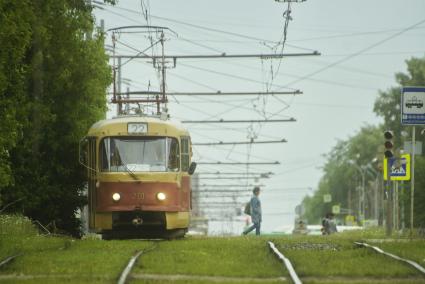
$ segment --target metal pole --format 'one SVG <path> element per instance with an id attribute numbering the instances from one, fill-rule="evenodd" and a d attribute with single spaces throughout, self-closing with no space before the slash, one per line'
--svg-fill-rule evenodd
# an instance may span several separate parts
<path id="1" fill-rule="evenodd" d="M 386 182 L 385 195 L 386 213 L 386 234 L 387 236 L 391 236 L 392 232 L 392 192 L 390 176 L 390 172 L 391 170 L 389 158 L 385 158 L 387 159 L 387 163 L 386 168 L 387 168 L 386 175 Z"/>
<path id="2" fill-rule="evenodd" d="M 397 198 L 398 190 L 398 185 L 397 181 L 394 181 L 393 184 L 393 220 L 393 227 L 396 232 L 397 232 L 398 228 L 397 216 L 398 214 L 397 209 L 397 204 L 398 196 Z"/>
<path id="3" fill-rule="evenodd" d="M 378 205 L 379 193 L 379 176 L 378 173 L 375 179 L 374 194 L 374 219 L 377 220 L 379 219 Z"/>
<path id="4" fill-rule="evenodd" d="M 413 227 L 414 217 L 414 190 L 415 164 L 415 151 L 416 147 L 415 142 L 415 126 L 413 126 L 412 133 L 412 158 L 411 177 L 411 203 L 410 222 L 410 235 L 413 236 L 413 231 L 414 225 Z"/>
<path id="5" fill-rule="evenodd" d="M 122 77 L 121 66 L 121 58 L 118 58 L 117 73 L 118 73 L 117 80 L 117 85 L 118 93 L 121 94 Z M 119 102 L 117 106 L 117 115 L 120 115 L 122 112 L 121 107 L 122 109 L 122 104 L 123 103 Z M 118 95 L 118 100 L 120 101 L 121 99 L 121 95 Z"/>
<path id="6" fill-rule="evenodd" d="M 287 119 L 272 119 L 252 120 L 222 120 L 224 119 L 216 120 L 190 120 L 182 121 L 180 122 L 186 124 L 191 123 L 254 123 L 265 122 L 263 123 L 270 122 L 294 122 L 297 120 L 294 118 L 291 118 Z"/>
<path id="7" fill-rule="evenodd" d="M 362 179 L 362 184 L 361 201 L 361 212 L 363 225 L 364 225 L 365 213 L 365 169 L 359 168 L 361 169 Z"/>
<path id="8" fill-rule="evenodd" d="M 254 96 L 262 95 L 260 96 L 269 95 L 275 96 L 278 95 L 299 95 L 304 93 L 299 90 L 292 91 L 281 91 L 263 92 L 257 91 L 259 92 L 224 92 L 220 91 L 214 92 L 167 92 L 166 95 L 171 96 L 247 96 L 256 95 Z M 133 91 L 128 94 L 133 95 L 158 95 L 163 93 L 156 91 Z"/>
<path id="9" fill-rule="evenodd" d="M 166 95 L 165 84 L 166 79 L 165 76 L 166 76 L 165 69 L 165 63 L 164 44 L 164 34 L 162 31 L 161 35 L 161 39 L 162 55 L 162 68 L 161 72 L 162 76 L 162 83 L 161 87 L 162 97 L 162 103 L 165 103 L 166 99 Z M 161 113 L 160 112 L 160 102 L 158 98 L 157 105 L 157 114 Z"/>
<path id="10" fill-rule="evenodd" d="M 319 52 L 315 51 L 310 53 L 292 53 L 270 54 L 225 54 L 225 53 L 217 55 L 163 55 L 165 56 L 160 55 L 156 55 L 152 56 L 148 55 L 113 55 L 109 58 L 122 58 L 126 59 L 130 58 L 149 59 L 163 59 L 161 58 L 170 59 L 196 59 L 227 58 L 252 58 L 269 59 L 289 57 L 315 56 L 321 55 Z"/>
<path id="11" fill-rule="evenodd" d="M 197 143 L 195 142 L 191 144 L 194 146 L 206 146 L 225 145 L 235 145 L 254 144 L 261 144 L 280 143 L 285 143 L 288 141 L 285 139 L 280 139 L 282 140 L 264 141 L 253 141 L 255 140 L 248 141 L 230 142 L 225 142 L 219 141 L 221 142 L 202 143 Z"/>

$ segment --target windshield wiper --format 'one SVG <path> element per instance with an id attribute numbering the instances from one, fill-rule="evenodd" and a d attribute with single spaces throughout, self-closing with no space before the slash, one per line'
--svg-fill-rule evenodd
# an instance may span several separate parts
<path id="1" fill-rule="evenodd" d="M 129 169 L 127 165 L 128 164 L 124 164 L 124 166 L 128 174 L 135 180 L 139 181 L 139 179 L 134 172 Z"/>

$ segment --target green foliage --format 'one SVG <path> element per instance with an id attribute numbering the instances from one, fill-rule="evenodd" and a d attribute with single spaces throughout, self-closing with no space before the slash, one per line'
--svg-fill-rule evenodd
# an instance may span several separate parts
<path id="1" fill-rule="evenodd" d="M 0 2 L 0 20 L 1 24 L 0 33 L 0 40 L 1 44 L 0 55 L 0 137 L 0 188 L 13 182 L 10 162 L 9 157 L 10 151 L 16 144 L 22 128 L 22 123 L 19 117 L 23 116 L 23 110 L 25 106 L 26 87 L 25 85 L 27 70 L 27 66 L 20 64 L 24 59 L 31 42 L 31 27 L 29 21 L 23 21 L 20 19 L 31 19 L 33 15 L 31 9 L 29 9 L 29 1 L 23 1 L 5 0 Z"/>
<path id="2" fill-rule="evenodd" d="M 353 165 L 364 166 L 369 165 L 374 166 L 374 170 L 369 166 L 365 176 L 366 192 L 371 194 L 365 198 L 366 219 L 372 216 L 370 211 L 372 190 L 375 171 L 382 165 L 383 155 L 384 130 L 392 130 L 395 135 L 394 141 L 396 153 L 403 147 L 403 142 L 411 138 L 401 134 L 412 132 L 412 127 L 402 126 L 400 109 L 401 97 L 401 86 L 425 86 L 425 58 L 412 58 L 406 61 L 408 74 L 400 73 L 396 74 L 396 80 L 399 86 L 390 88 L 386 91 L 380 91 L 374 106 L 374 112 L 385 120 L 382 126 L 365 126 L 355 135 L 343 141 L 339 141 L 327 156 L 327 161 L 324 167 L 324 174 L 318 186 L 318 190 L 313 197 L 306 197 L 303 201 L 306 211 L 305 216 L 310 223 L 317 223 L 324 214 L 330 211 L 333 204 L 338 204 L 343 208 L 351 208 L 358 212 L 358 206 L 359 192 L 355 190 L 360 186 L 360 177 L 358 168 Z M 416 227 L 420 226 L 425 227 L 425 192 L 421 189 L 425 188 L 425 158 L 416 156 L 415 173 L 415 219 L 414 223 Z M 399 197 L 400 201 L 403 206 L 406 225 L 409 226 L 410 206 L 410 183 L 405 183 Z M 323 194 L 332 194 L 332 203 L 328 204 L 323 203 Z M 416 137 L 417 141 L 421 141 L 425 144 L 425 136 L 420 135 L 421 128 L 417 127 Z M 374 158 L 378 158 L 378 164 L 370 164 Z M 382 172 L 377 173 L 381 176 Z"/>
<path id="3" fill-rule="evenodd" d="M 400 109 L 401 97 L 401 87 L 392 88 L 385 92 L 381 92 L 375 103 L 374 110 L 377 115 L 384 118 L 384 127 L 394 132 L 395 136 L 394 140 L 396 149 L 403 148 L 403 142 L 411 140 L 412 127 L 404 126 L 401 125 L 401 113 Z M 414 223 L 415 227 L 425 227 L 425 194 L 423 190 L 425 187 L 425 165 L 424 158 L 416 155 L 415 176 L 415 200 Z M 412 58 L 406 61 L 408 74 L 400 73 L 396 73 L 396 80 L 399 86 L 425 86 L 425 57 L 420 58 Z M 407 190 L 401 193 L 401 201 L 405 209 L 406 225 L 410 227 L 410 183 L 405 186 Z M 425 137 L 420 135 L 420 127 L 416 127 L 416 140 L 421 141 L 425 144 Z M 408 133 L 407 137 L 402 135 L 403 132 Z"/>
<path id="4" fill-rule="evenodd" d="M 318 189 L 312 197 L 306 197 L 303 201 L 306 211 L 305 217 L 310 224 L 315 223 L 319 223 L 326 213 L 331 212 L 332 205 L 340 205 L 341 208 L 354 210 L 358 204 L 359 188 L 361 184 L 361 175 L 359 169 L 360 165 L 365 167 L 365 182 L 367 191 L 371 191 L 373 186 L 370 182 L 374 181 L 376 177 L 376 172 L 375 165 L 371 162 L 377 155 L 377 150 L 382 141 L 381 136 L 381 129 L 374 126 L 364 126 L 357 134 L 349 138 L 345 141 L 339 141 L 335 147 L 326 155 L 327 161 L 323 169 L 324 175 L 319 183 Z M 330 194 L 332 198 L 332 202 L 324 204 L 323 195 Z M 367 212 L 370 216 L 372 212 Z"/>
<path id="5" fill-rule="evenodd" d="M 104 117 L 106 109 L 106 89 L 112 80 L 103 46 L 104 36 L 97 32 L 93 34 L 93 19 L 90 8 L 85 1 L 57 0 L 39 1 L 3 1 L 1 16 L 10 20 L 11 24 L 1 28 L 0 41 L 10 43 L 10 47 L 0 50 L 0 97 L 8 99 L 0 102 L 8 107 L 0 108 L 0 118 L 7 117 L 1 125 L 0 150 L 0 185 L 1 199 L 4 205 L 19 199 L 23 200 L 10 207 L 44 223 L 63 229 L 74 234 L 78 234 L 79 224 L 74 215 L 76 209 L 84 204 L 84 198 L 80 196 L 84 186 L 84 173 L 78 162 L 78 143 L 92 123 Z M 4 70 L 9 70 L 9 66 L 16 66 L 16 72 L 2 76 Z"/>

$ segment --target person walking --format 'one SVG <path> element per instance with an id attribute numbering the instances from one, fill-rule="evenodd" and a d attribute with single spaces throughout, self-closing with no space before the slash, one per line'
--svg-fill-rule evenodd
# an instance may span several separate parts
<path id="1" fill-rule="evenodd" d="M 256 235 L 260 235 L 260 230 L 262 219 L 261 201 L 260 200 L 258 196 L 259 196 L 260 193 L 260 189 L 257 185 L 253 190 L 253 196 L 251 197 L 250 204 L 250 211 L 251 219 L 253 224 L 245 230 L 244 229 L 243 235 L 246 235 L 255 229 L 256 231 Z"/>

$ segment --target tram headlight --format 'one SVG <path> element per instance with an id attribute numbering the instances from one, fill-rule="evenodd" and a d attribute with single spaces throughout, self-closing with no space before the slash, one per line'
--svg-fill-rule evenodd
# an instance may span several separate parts
<path id="1" fill-rule="evenodd" d="M 165 193 L 159 192 L 156 196 L 158 200 L 162 201 L 166 199 L 166 197 Z"/>
<path id="2" fill-rule="evenodd" d="M 112 195 L 112 199 L 116 202 L 119 201 L 121 197 L 119 193 L 115 193 Z"/>

